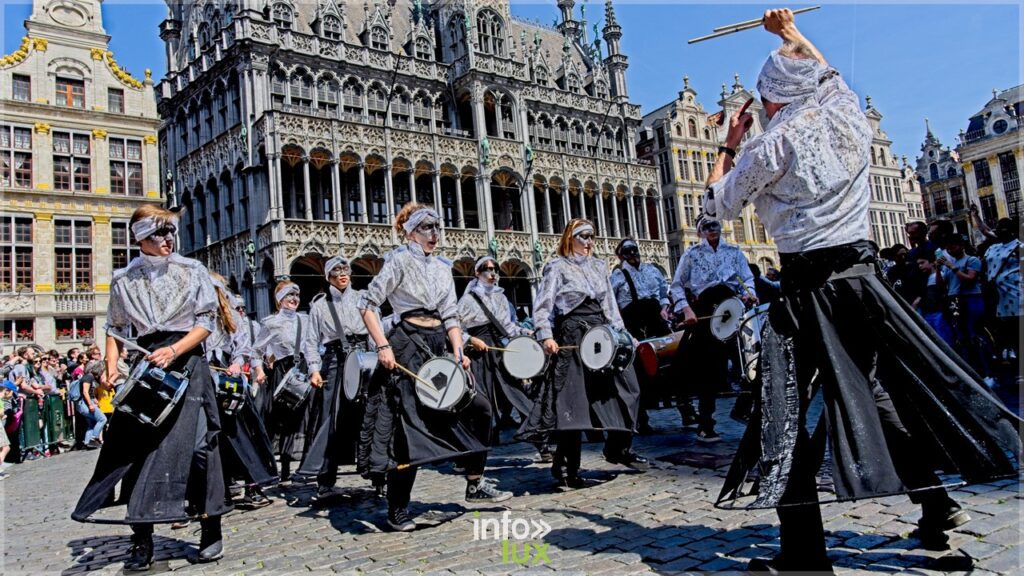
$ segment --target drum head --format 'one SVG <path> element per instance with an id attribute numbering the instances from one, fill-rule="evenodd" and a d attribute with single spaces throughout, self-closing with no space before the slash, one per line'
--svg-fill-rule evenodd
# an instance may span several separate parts
<path id="1" fill-rule="evenodd" d="M 509 352 L 504 352 L 502 358 L 502 365 L 508 374 L 518 379 L 531 379 L 536 377 L 544 371 L 547 363 L 547 358 L 541 345 L 535 340 L 527 336 L 520 336 L 512 339 L 506 346 Z"/>
<path id="2" fill-rule="evenodd" d="M 447 411 L 453 409 L 459 402 L 467 391 L 468 381 L 466 373 L 456 361 L 449 358 L 442 357 L 429 360 L 423 364 L 417 374 L 420 378 L 415 381 L 417 395 L 423 404 L 430 408 Z M 429 383 L 425 385 L 420 379 Z"/>
<path id="3" fill-rule="evenodd" d="M 297 367 L 293 367 L 287 371 L 275 389 L 273 396 L 276 399 L 280 393 L 284 390 L 290 381 L 297 376 L 299 372 Z"/>
<path id="4" fill-rule="evenodd" d="M 378 357 L 376 352 L 369 352 L 357 350 L 350 353 L 345 364 L 343 376 L 343 390 L 346 398 L 351 401 L 356 399 L 360 396 L 364 378 L 368 381 L 371 376 L 377 367 Z"/>
<path id="5" fill-rule="evenodd" d="M 588 330 L 583 338 L 579 349 L 582 362 L 586 367 L 592 370 L 600 370 L 609 366 L 616 352 L 617 342 L 616 336 L 608 326 L 597 326 Z"/>
<path id="6" fill-rule="evenodd" d="M 736 297 L 727 299 L 722 302 L 715 308 L 710 327 L 712 334 L 721 341 L 726 341 L 732 338 L 736 333 L 741 323 L 745 311 L 745 307 L 742 301 Z"/>
<path id="7" fill-rule="evenodd" d="M 643 371 L 648 377 L 653 378 L 657 376 L 658 366 L 658 359 L 656 347 L 656 342 L 663 339 L 660 338 L 642 341 L 637 348 L 636 353 Z"/>

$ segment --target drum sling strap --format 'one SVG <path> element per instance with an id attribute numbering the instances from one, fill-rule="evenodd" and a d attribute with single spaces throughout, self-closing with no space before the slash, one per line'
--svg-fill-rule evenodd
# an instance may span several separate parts
<path id="1" fill-rule="evenodd" d="M 304 357 L 301 351 L 302 329 L 301 317 L 296 315 L 297 328 L 293 354 L 295 358 L 295 365 L 299 366 L 300 362 L 304 361 Z"/>
<path id="2" fill-rule="evenodd" d="M 476 301 L 479 305 L 491 324 L 497 329 L 503 339 L 509 339 L 509 333 L 495 317 L 478 294 L 474 292 L 470 292 L 470 294 Z"/>
<path id="3" fill-rule="evenodd" d="M 631 299 L 632 297 L 631 303 L 639 303 L 638 293 L 636 289 L 635 284 L 630 274 L 627 270 L 624 264 L 621 269 L 630 291 Z"/>
<path id="4" fill-rule="evenodd" d="M 247 318 L 250 337 L 250 344 L 251 346 L 255 344 L 255 336 L 254 331 L 253 322 L 251 318 Z"/>
<path id="5" fill-rule="evenodd" d="M 333 319 L 337 335 L 341 343 L 343 350 L 346 342 L 343 326 L 340 320 L 340 317 L 333 299 L 329 294 L 328 297 L 328 307 Z"/>

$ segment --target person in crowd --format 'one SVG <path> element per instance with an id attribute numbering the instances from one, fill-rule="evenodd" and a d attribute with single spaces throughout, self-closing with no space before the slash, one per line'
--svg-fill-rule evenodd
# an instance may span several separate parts
<path id="1" fill-rule="evenodd" d="M 107 377 L 104 363 L 100 361 L 92 361 L 87 367 L 82 377 L 78 379 L 71 393 L 72 398 L 75 402 L 77 413 L 86 420 L 86 431 L 83 442 L 87 448 L 95 449 L 102 445 L 102 434 L 107 422 L 107 417 L 100 408 L 95 395 L 98 388 L 106 383 Z"/>
<path id="2" fill-rule="evenodd" d="M 469 370 L 471 361 L 463 352 L 462 334 L 457 311 L 457 300 L 450 262 L 434 254 L 440 235 L 441 218 L 434 208 L 411 201 L 401 209 L 394 222 L 394 229 L 405 238 L 406 244 L 391 252 L 358 303 L 367 331 L 377 348 L 380 366 L 391 373 L 371 384 L 366 409 L 372 419 L 373 431 L 362 439 L 370 444 L 366 473 L 371 476 L 386 473 L 388 510 L 387 526 L 394 531 L 412 531 L 417 526 L 407 512 L 418 467 L 423 464 L 453 460 L 486 452 L 489 438 L 479 437 L 472 424 L 487 407 L 485 398 L 479 394 L 460 413 L 449 413 L 432 409 L 419 400 L 416 393 L 419 376 L 413 377 L 427 360 L 450 352 L 462 370 Z M 389 302 L 394 312 L 394 327 L 386 332 L 379 317 L 380 307 Z M 480 489 L 483 477 L 467 478 L 467 495 L 486 495 Z M 372 422 L 369 417 L 364 422 L 364 428 Z"/>
<path id="3" fill-rule="evenodd" d="M 262 388 L 257 397 L 259 413 L 268 433 L 273 437 L 280 462 L 280 480 L 284 482 L 291 481 L 292 462 L 301 462 L 307 446 L 307 430 L 313 410 L 312 403 L 308 399 L 298 406 L 289 407 L 274 400 L 274 392 L 294 366 L 300 373 L 306 373 L 308 359 L 318 357 L 317 343 L 307 313 L 297 311 L 300 303 L 300 287 L 290 280 L 277 283 L 274 293 L 278 308 L 277 313 L 266 318 L 261 323 L 262 329 L 253 348 L 253 361 L 256 374 L 255 383 Z M 263 360 L 272 361 L 271 373 L 268 379 Z"/>
<path id="4" fill-rule="evenodd" d="M 638 341 L 670 334 L 668 286 L 664 274 L 651 263 L 641 263 L 638 243 L 633 238 L 625 238 L 619 242 L 615 252 L 621 263 L 612 271 L 610 281 L 627 331 Z M 649 378 L 641 371 L 636 371 L 641 387 L 641 409 L 639 415 L 638 431 L 643 434 L 654 433 L 649 424 L 647 409 L 654 406 L 660 394 L 656 388 L 657 382 Z"/>
<path id="5" fill-rule="evenodd" d="M 557 445 L 551 472 L 558 490 L 567 491 L 586 487 L 586 482 L 581 473 L 581 434 L 586 431 L 609 431 L 604 448 L 606 461 L 639 470 L 648 469 L 648 460 L 631 449 L 632 439 L 638 420 L 640 390 L 632 364 L 622 369 L 603 373 L 587 370 L 577 350 L 588 328 L 605 324 L 615 330 L 624 331 L 625 327 L 607 271 L 607 264 L 594 256 L 595 228 L 589 220 L 574 217 L 563 229 L 557 250 L 558 256 L 546 264 L 534 301 L 534 319 L 537 337 L 547 354 L 553 357 L 553 365 L 533 396 L 534 406 L 516 437 L 524 440 L 545 439 L 548 434 Z"/>
<path id="6" fill-rule="evenodd" d="M 308 368 L 312 382 L 318 386 L 314 393 L 310 446 L 299 468 L 299 474 L 316 476 L 317 481 L 317 499 L 324 499 L 335 496 L 339 464 L 354 463 L 363 415 L 362 399 L 347 400 L 344 394 L 344 365 L 349 354 L 367 349 L 367 330 L 357 307 L 363 291 L 351 288 L 351 264 L 344 256 L 334 256 L 325 263 L 325 276 L 328 283 L 328 293 L 314 298 L 310 308 L 311 337 L 318 347 L 323 346 L 323 354 L 318 353 L 308 360 Z"/>
<path id="7" fill-rule="evenodd" d="M 924 318 L 941 339 L 950 346 L 954 346 L 954 339 L 953 330 L 949 320 L 950 312 L 945 281 L 940 269 L 935 265 L 936 255 L 926 249 L 915 249 L 912 256 L 926 279 L 926 290 L 912 302 L 912 306 L 921 313 Z"/>
<path id="8" fill-rule="evenodd" d="M 913 302 L 921 296 L 921 281 L 922 275 L 917 263 L 909 260 L 909 250 L 905 245 L 898 243 L 891 247 L 893 259 L 893 264 L 885 274 L 886 279 L 897 293 L 909 303 Z"/>
<path id="9" fill-rule="evenodd" d="M 1024 304 L 1021 299 L 1022 288 L 1020 271 L 1021 259 L 1020 222 L 1018 218 L 1000 218 L 993 231 L 981 219 L 977 205 L 971 205 L 971 212 L 976 228 L 991 240 L 991 244 L 984 253 L 984 265 L 986 281 L 995 285 L 998 300 L 995 304 L 995 310 L 998 351 L 1002 360 L 1009 362 L 1016 362 L 1019 356 L 1021 317 L 1024 313 Z"/>
<path id="10" fill-rule="evenodd" d="M 740 249 L 721 238 L 721 224 L 712 218 L 703 218 L 698 227 L 704 239 L 685 252 L 676 269 L 671 288 L 675 313 L 688 328 L 688 336 L 673 360 L 673 369 L 678 382 L 687 382 L 695 389 L 698 400 L 697 439 L 703 442 L 717 442 L 721 438 L 715 430 L 714 412 L 718 392 L 728 388 L 728 370 L 729 348 L 711 333 L 711 323 L 706 319 L 713 314 L 716 306 L 728 298 L 740 297 L 746 305 L 757 305 L 757 299 L 754 281 L 748 262 Z M 680 408 L 686 426 L 686 406 Z M 680 398 L 680 404 L 689 404 L 689 399 Z M 698 323 L 698 316 L 706 318 Z"/>
<path id="11" fill-rule="evenodd" d="M 780 294 L 781 286 L 778 281 L 769 279 L 766 275 L 762 275 L 762 271 L 758 265 L 750 262 L 749 267 L 754 280 L 755 293 L 760 303 L 768 303 L 774 300 Z"/>
<path id="12" fill-rule="evenodd" d="M 708 179 L 703 205 L 709 216 L 733 220 L 751 203 L 781 252 L 783 297 L 772 304 L 763 334 L 761 395 L 716 504 L 722 506 L 744 502 L 751 507 L 775 507 L 780 520 L 780 554 L 771 560 L 756 559 L 747 566 L 750 571 L 831 571 L 819 505 L 817 473 L 821 472 L 827 444 L 835 499 L 846 500 L 906 493 L 923 508 L 915 537 L 923 542 L 944 537 L 943 532 L 970 519 L 947 494 L 935 469 L 957 474 L 966 482 L 990 482 L 993 478 L 1017 477 L 1021 420 L 993 397 L 976 373 L 944 344 L 877 273 L 877 248 L 869 239 L 869 154 L 874 133 L 857 96 L 794 23 L 792 10 L 766 10 L 763 27 L 783 40 L 782 47 L 770 53 L 756 85 L 770 122 L 762 134 L 743 140 L 755 118 L 742 109 L 731 116 L 725 140 Z M 807 411 L 820 389 L 823 408 L 819 423 L 811 420 Z M 756 469 L 757 487 L 748 493 L 751 472 Z M 743 142 L 743 151 L 732 166 L 736 148 Z"/>
<path id="13" fill-rule="evenodd" d="M 6 469 L 8 465 L 5 460 L 11 450 L 11 444 L 7 432 L 8 418 L 13 417 L 14 405 L 14 400 L 17 394 L 18 388 L 14 383 L 6 380 L 0 383 L 0 479 L 6 478 Z"/>
<path id="14" fill-rule="evenodd" d="M 126 504 L 125 516 L 119 519 L 101 518 L 105 523 L 126 523 L 133 529 L 132 546 L 124 566 L 125 571 L 146 571 L 153 565 L 153 524 L 181 522 L 196 516 L 202 525 L 197 562 L 212 562 L 222 557 L 224 549 L 220 517 L 231 508 L 226 501 L 219 445 L 221 428 L 214 385 L 201 345 L 215 328 L 218 301 L 206 267 L 197 261 L 175 254 L 174 247 L 178 221 L 177 214 L 153 204 L 145 204 L 134 211 L 128 226 L 142 253 L 112 277 L 106 328 L 106 379 L 114 382 L 119 376 L 117 362 L 124 345 L 118 338 L 127 338 L 133 328 L 139 346 L 151 352 L 144 358 L 153 368 L 188 376 L 188 389 L 159 428 L 123 412 L 114 415 L 94 471 L 71 516 L 78 522 L 95 522 L 100 509 L 111 505 Z M 109 497 L 119 483 L 120 487 L 116 501 Z"/>
<path id="15" fill-rule="evenodd" d="M 953 326 L 957 350 L 984 378 L 985 383 L 991 387 L 996 385 L 990 367 L 987 349 L 982 342 L 983 321 L 985 314 L 985 305 L 981 287 L 982 262 L 978 257 L 969 255 L 964 251 L 970 242 L 964 234 L 947 234 L 945 238 L 944 253 L 936 257 L 936 265 L 943 269 L 942 273 L 947 286 L 947 294 L 954 309 Z"/>

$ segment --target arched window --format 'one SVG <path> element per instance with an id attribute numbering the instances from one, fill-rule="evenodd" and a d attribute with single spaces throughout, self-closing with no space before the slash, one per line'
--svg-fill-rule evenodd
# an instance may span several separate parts
<path id="1" fill-rule="evenodd" d="M 706 140 L 710 140 L 711 138 L 710 130 L 706 128 L 705 128 L 703 132 L 705 141 Z"/>
<path id="2" fill-rule="evenodd" d="M 681 125 L 677 124 L 675 126 L 675 132 L 677 136 L 682 137 L 683 135 L 683 131 Z"/>
<path id="3" fill-rule="evenodd" d="M 447 31 L 447 36 L 449 48 L 454 56 L 457 57 L 462 54 L 464 33 L 464 16 L 461 12 L 453 15 L 448 24 Z"/>
<path id="4" fill-rule="evenodd" d="M 693 118 L 689 118 L 687 122 L 689 135 L 692 138 L 698 138 L 697 131 L 697 127 L 696 122 Z"/>
<path id="5" fill-rule="evenodd" d="M 290 78 L 290 93 L 291 99 L 290 104 L 301 108 L 308 111 L 312 108 L 313 88 L 313 80 L 311 76 L 302 69 L 298 69 Z"/>
<path id="6" fill-rule="evenodd" d="M 413 116 L 413 122 L 419 130 L 426 132 L 430 132 L 431 112 L 431 103 L 428 97 L 424 93 L 419 93 L 414 97 L 412 110 Z"/>
<path id="7" fill-rule="evenodd" d="M 581 93 L 581 88 L 580 81 L 578 76 L 574 74 L 569 74 L 567 78 L 567 90 L 573 93 L 577 94 Z"/>
<path id="8" fill-rule="evenodd" d="M 272 100 L 275 105 L 283 105 L 285 101 L 287 92 L 287 87 L 288 83 L 286 73 L 282 70 L 279 69 L 274 71 L 271 77 L 271 88 Z"/>
<path id="9" fill-rule="evenodd" d="M 389 46 L 388 32 L 382 27 L 375 27 L 371 29 L 370 38 L 370 44 L 372 48 L 380 50 L 387 50 Z"/>
<path id="10" fill-rule="evenodd" d="M 599 81 L 595 83 L 595 96 L 599 98 L 604 99 L 608 97 L 608 91 L 606 86 L 603 81 Z"/>
<path id="11" fill-rule="evenodd" d="M 957 172 L 955 168 L 954 167 L 950 167 L 947 171 L 947 177 L 949 178 L 953 178 L 957 176 Z"/>
<path id="12" fill-rule="evenodd" d="M 208 24 L 204 22 L 199 25 L 198 30 L 198 39 L 201 50 L 205 50 L 209 48 L 211 43 L 211 36 Z"/>
<path id="13" fill-rule="evenodd" d="M 516 139 L 516 117 L 514 107 L 511 99 L 506 96 L 500 101 L 500 110 L 502 133 L 503 137 L 507 139 Z"/>
<path id="14" fill-rule="evenodd" d="M 342 88 L 343 106 L 343 113 L 351 115 L 357 118 L 363 116 L 362 88 L 355 78 L 349 78 L 344 84 Z"/>
<path id="15" fill-rule="evenodd" d="M 338 17 L 331 15 L 325 16 L 325 17 L 321 26 L 323 37 L 335 40 L 342 40 L 342 23 Z"/>
<path id="16" fill-rule="evenodd" d="M 938 180 L 939 174 L 937 164 L 933 163 L 929 165 L 929 172 L 931 180 Z"/>
<path id="17" fill-rule="evenodd" d="M 537 84 L 541 86 L 549 86 L 549 74 L 547 69 L 542 66 L 538 66 L 535 71 L 535 79 Z"/>
<path id="18" fill-rule="evenodd" d="M 384 95 L 382 88 L 378 86 L 373 86 L 367 90 L 367 98 L 368 112 L 371 122 L 381 125 L 383 125 L 385 120 L 385 113 L 387 105 L 387 101 Z"/>
<path id="19" fill-rule="evenodd" d="M 272 19 L 279 28 L 291 29 L 293 24 L 294 16 L 292 8 L 286 4 L 282 3 L 277 3 L 273 5 L 272 12 Z"/>
<path id="20" fill-rule="evenodd" d="M 338 82 L 332 77 L 329 76 L 321 79 L 317 82 L 317 106 L 319 111 L 329 116 L 335 116 L 338 105 L 337 101 L 339 89 Z"/>
<path id="21" fill-rule="evenodd" d="M 877 158 L 876 153 L 874 148 L 872 147 L 870 151 L 871 161 L 872 166 L 877 164 Z"/>
<path id="22" fill-rule="evenodd" d="M 415 43 L 415 54 L 417 58 L 427 60 L 433 60 L 433 51 L 429 41 L 427 38 L 421 36 L 416 38 Z"/>
<path id="23" fill-rule="evenodd" d="M 504 37 L 503 24 L 501 18 L 492 10 L 485 9 L 478 12 L 477 17 L 477 26 L 479 45 L 481 52 L 498 55 L 504 55 Z"/>
<path id="24" fill-rule="evenodd" d="M 553 135 L 556 149 L 561 152 L 566 152 L 568 147 L 568 138 L 569 136 L 568 127 L 564 119 L 559 118 L 554 125 L 554 133 Z"/>

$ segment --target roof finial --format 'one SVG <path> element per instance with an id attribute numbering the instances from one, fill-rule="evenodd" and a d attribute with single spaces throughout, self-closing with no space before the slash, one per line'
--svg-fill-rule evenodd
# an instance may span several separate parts
<path id="1" fill-rule="evenodd" d="M 998 97 L 998 90 L 995 88 L 993 88 L 992 91 L 993 99 L 999 98 Z"/>
<path id="2" fill-rule="evenodd" d="M 932 137 L 933 135 L 930 126 L 930 122 L 928 118 L 926 116 L 925 120 L 926 126 L 926 133 L 928 137 Z"/>
<path id="3" fill-rule="evenodd" d="M 868 109 L 872 108 L 872 98 L 869 94 L 865 96 L 866 106 Z"/>
<path id="4" fill-rule="evenodd" d="M 684 89 L 688 89 L 690 88 L 689 83 L 689 79 L 688 75 L 684 75 L 683 79 L 684 83 Z"/>
<path id="5" fill-rule="evenodd" d="M 736 92 L 743 89 L 743 86 L 740 81 L 740 76 L 738 73 L 734 73 L 734 80 L 733 91 Z"/>
<path id="6" fill-rule="evenodd" d="M 610 26 L 617 25 L 614 9 L 613 5 L 611 0 L 606 0 L 605 5 L 605 14 L 606 26 Z"/>

